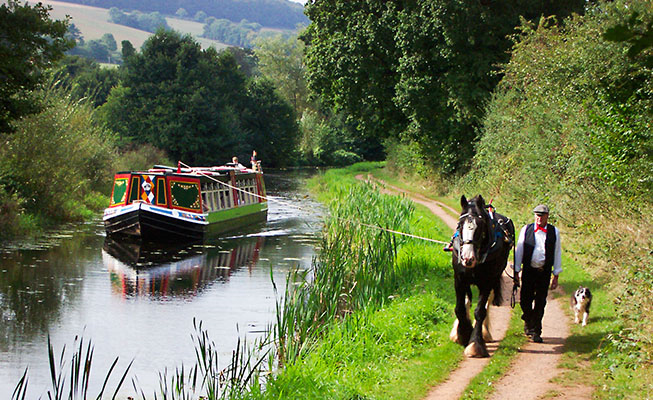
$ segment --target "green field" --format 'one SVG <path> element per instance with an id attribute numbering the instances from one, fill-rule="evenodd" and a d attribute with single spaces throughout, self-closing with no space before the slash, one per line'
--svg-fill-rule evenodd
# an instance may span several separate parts
<path id="1" fill-rule="evenodd" d="M 121 41 L 125 40 L 129 40 L 135 48 L 139 49 L 143 43 L 152 33 L 129 27 L 109 22 L 109 16 L 108 9 L 93 7 L 58 1 L 46 0 L 42 0 L 42 3 L 52 6 L 51 17 L 54 19 L 63 19 L 68 15 L 72 17 L 72 22 L 81 32 L 85 40 L 99 39 L 106 33 L 112 33 L 120 48 Z M 222 49 L 229 46 L 217 41 L 199 37 L 203 30 L 203 24 L 197 22 L 172 18 L 166 18 L 168 25 L 179 32 L 191 34 L 204 48 L 213 46 L 217 49 Z"/>

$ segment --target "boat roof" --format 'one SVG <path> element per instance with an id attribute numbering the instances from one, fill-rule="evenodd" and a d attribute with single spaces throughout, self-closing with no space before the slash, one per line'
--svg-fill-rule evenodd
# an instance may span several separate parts
<path id="1" fill-rule="evenodd" d="M 230 171 L 234 171 L 238 174 L 252 173 L 256 173 L 258 172 L 247 168 L 237 168 L 236 165 L 229 163 L 223 166 L 201 167 L 196 167 L 180 168 L 161 165 L 156 165 L 146 171 L 121 171 L 116 174 L 124 174 L 128 173 L 135 174 L 155 174 L 153 175 L 171 173 L 202 176 L 214 176 L 227 175 Z"/>

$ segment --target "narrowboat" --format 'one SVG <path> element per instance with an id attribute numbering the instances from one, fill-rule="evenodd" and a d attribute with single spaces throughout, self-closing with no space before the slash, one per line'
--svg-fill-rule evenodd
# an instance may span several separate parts
<path id="1" fill-rule="evenodd" d="M 268 206 L 262 171 L 259 166 L 256 170 L 245 168 L 238 164 L 228 164 L 223 166 L 213 167 L 180 167 L 156 166 L 146 171 L 133 171 L 119 172 L 115 174 L 109 208 L 104 211 L 103 219 L 107 235 L 125 235 L 148 241 L 202 240 L 209 234 L 219 234 L 267 219 Z"/>

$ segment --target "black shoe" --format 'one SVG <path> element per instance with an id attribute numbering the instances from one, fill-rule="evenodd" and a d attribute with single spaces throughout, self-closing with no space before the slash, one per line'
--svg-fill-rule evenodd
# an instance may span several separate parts
<path id="1" fill-rule="evenodd" d="M 540 334 L 534 334 L 533 337 L 533 342 L 538 343 L 543 343 L 543 340 Z"/>
<path id="2" fill-rule="evenodd" d="M 529 327 L 525 324 L 524 327 L 524 334 L 529 337 L 532 337 L 535 333 L 534 329 Z"/>

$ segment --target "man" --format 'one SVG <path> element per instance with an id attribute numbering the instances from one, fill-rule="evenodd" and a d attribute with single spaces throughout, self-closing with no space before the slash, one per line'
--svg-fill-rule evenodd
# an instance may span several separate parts
<path id="1" fill-rule="evenodd" d="M 235 156 L 233 157 L 232 158 L 232 166 L 233 166 L 238 169 L 245 169 L 244 165 L 240 164 L 237 157 Z"/>
<path id="2" fill-rule="evenodd" d="M 519 238 L 515 250 L 515 279 L 519 279 L 517 273 L 523 268 L 521 279 L 521 293 L 520 304 L 523 312 L 522 317 L 524 321 L 524 330 L 527 335 L 532 336 L 533 342 L 542 343 L 542 321 L 550 282 L 550 288 L 555 289 L 558 285 L 558 276 L 562 272 L 561 263 L 561 249 L 559 232 L 557 228 L 548 223 L 549 209 L 546 205 L 539 205 L 533 209 L 535 216 L 534 223 L 525 225 L 520 232 Z"/>

